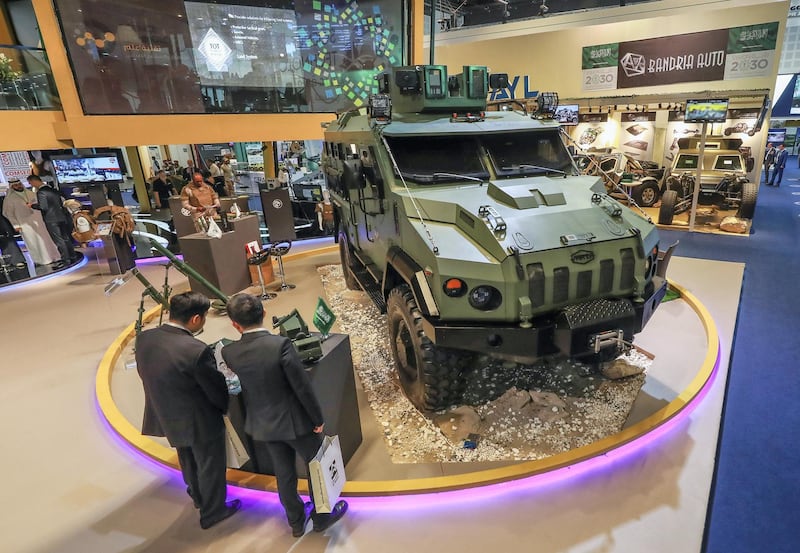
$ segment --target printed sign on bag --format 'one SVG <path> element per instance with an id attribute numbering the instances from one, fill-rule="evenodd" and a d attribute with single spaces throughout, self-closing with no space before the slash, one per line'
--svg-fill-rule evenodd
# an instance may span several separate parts
<path id="1" fill-rule="evenodd" d="M 346 482 L 346 478 L 339 440 L 339 436 L 325 436 L 318 452 L 309 464 L 309 474 L 313 489 L 313 497 L 316 511 L 320 513 L 330 513 L 338 499 Z"/>

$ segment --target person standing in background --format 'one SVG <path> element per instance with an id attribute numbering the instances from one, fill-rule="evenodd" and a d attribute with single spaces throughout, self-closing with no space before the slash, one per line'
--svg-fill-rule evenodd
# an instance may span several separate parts
<path id="1" fill-rule="evenodd" d="M 59 252 L 47 229 L 41 213 L 29 206 L 37 202 L 36 193 L 32 190 L 26 189 L 20 179 L 11 179 L 9 182 L 10 188 L 3 204 L 3 213 L 19 231 L 25 243 L 33 261 L 37 265 L 48 265 L 59 259 Z"/>
<path id="2" fill-rule="evenodd" d="M 174 194 L 175 192 L 173 185 L 167 178 L 166 171 L 162 169 L 157 172 L 156 178 L 152 183 L 152 187 L 155 204 L 156 209 L 167 208 L 169 207 L 168 198 Z"/>
<path id="3" fill-rule="evenodd" d="M 230 162 L 230 158 L 226 156 L 223 160 L 220 168 L 223 173 L 225 194 L 226 197 L 234 197 L 235 172 Z"/>
<path id="4" fill-rule="evenodd" d="M 36 203 L 28 204 L 31 208 L 41 211 L 46 227 L 61 256 L 59 266 L 69 265 L 79 257 L 73 248 L 71 233 L 71 220 L 68 216 L 63 206 L 62 196 L 48 183 L 43 182 L 38 175 L 30 175 L 27 180 L 36 190 Z"/>
<path id="5" fill-rule="evenodd" d="M 215 189 L 224 189 L 224 176 L 222 171 L 219 166 L 214 159 L 209 158 L 207 161 L 208 170 L 210 173 L 211 179 Z"/>
<path id="6" fill-rule="evenodd" d="M 775 160 L 775 169 L 770 180 L 769 185 L 779 187 L 782 180 L 782 176 L 785 168 L 788 156 L 788 151 L 786 151 L 783 142 L 778 147 Z"/>
<path id="7" fill-rule="evenodd" d="M 192 181 L 192 178 L 197 169 L 195 168 L 193 159 L 187 159 L 187 167 L 182 170 L 182 176 L 184 183 L 188 183 Z"/>
<path id="8" fill-rule="evenodd" d="M 777 151 L 772 143 L 768 143 L 765 152 L 764 158 L 763 160 L 764 184 L 770 183 L 770 170 L 774 163 Z"/>
<path id="9" fill-rule="evenodd" d="M 242 507 L 239 499 L 226 503 L 226 462 L 224 413 L 228 410 L 228 388 L 223 374 L 217 370 L 216 360 L 210 347 L 193 336 L 203 328 L 210 305 L 208 298 L 198 292 L 186 292 L 170 298 L 169 321 L 159 327 L 142 332 L 136 339 L 135 353 L 138 372 L 144 386 L 145 406 L 142 428 L 142 435 L 165 437 L 176 450 L 187 492 L 200 512 L 200 527 L 206 529 L 235 514 Z"/>

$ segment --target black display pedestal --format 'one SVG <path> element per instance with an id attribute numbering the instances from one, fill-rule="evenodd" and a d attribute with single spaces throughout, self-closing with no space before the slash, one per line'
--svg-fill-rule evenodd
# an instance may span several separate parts
<path id="1" fill-rule="evenodd" d="M 345 465 L 352 457 L 362 442 L 362 437 L 354 377 L 349 336 L 342 334 L 333 334 L 322 344 L 323 356 L 317 363 L 306 367 L 312 382 L 312 386 L 321 406 L 325 424 L 324 431 L 325 435 L 338 435 Z M 240 395 L 231 398 L 229 414 L 232 423 L 242 440 L 252 460 L 241 469 L 263 474 L 274 474 L 271 458 L 265 447 L 259 447 L 244 433 L 244 423 L 245 409 Z M 307 477 L 307 468 L 298 462 L 298 473 L 300 477 Z"/>
<path id="2" fill-rule="evenodd" d="M 284 241 L 293 241 L 296 237 L 291 202 L 288 189 L 283 188 L 268 190 L 260 189 L 260 196 L 266 224 L 269 235 L 269 241 L 273 243 Z"/>
<path id="3" fill-rule="evenodd" d="M 185 261 L 209 282 L 225 294 L 233 294 L 241 291 L 250 286 L 251 282 L 247 261 L 246 244 L 255 241 L 260 243 L 258 219 L 254 214 L 230 221 L 232 231 L 223 233 L 221 238 L 211 238 L 202 233 L 196 233 L 185 236 L 179 236 L 179 243 Z M 191 289 L 213 297 L 211 291 L 204 285 L 190 277 L 189 280 Z"/>

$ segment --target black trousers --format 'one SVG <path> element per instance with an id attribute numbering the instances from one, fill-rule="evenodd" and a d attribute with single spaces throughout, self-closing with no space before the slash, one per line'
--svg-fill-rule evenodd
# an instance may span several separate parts
<path id="1" fill-rule="evenodd" d="M 201 522 L 212 521 L 220 517 L 225 512 L 226 488 L 226 466 L 225 437 L 223 433 L 220 436 L 206 442 L 194 444 L 190 446 L 176 448 L 184 481 L 187 486 L 187 490 L 200 511 Z"/>
<path id="2" fill-rule="evenodd" d="M 46 222 L 45 223 L 47 229 L 61 256 L 61 261 L 66 264 L 69 264 L 75 256 L 75 252 L 72 243 L 71 237 L 68 228 L 67 222 Z"/>
<path id="3" fill-rule="evenodd" d="M 322 443 L 323 434 L 311 433 L 289 441 L 274 441 L 264 442 L 271 457 L 277 481 L 279 498 L 285 510 L 290 525 L 300 524 L 304 517 L 304 505 L 297 491 L 298 479 L 295 462 L 297 454 L 306 465 L 313 459 Z M 331 515 L 323 513 L 317 513 L 313 511 L 312 518 L 315 524 L 320 524 Z M 313 502 L 313 489 L 309 478 L 310 494 Z"/>

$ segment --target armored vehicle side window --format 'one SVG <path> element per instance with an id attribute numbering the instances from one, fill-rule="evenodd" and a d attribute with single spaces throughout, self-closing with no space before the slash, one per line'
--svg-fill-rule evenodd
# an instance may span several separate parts
<path id="1" fill-rule="evenodd" d="M 741 157 L 737 155 L 721 155 L 716 158 L 714 165 L 714 170 L 733 171 L 742 171 Z"/>
<path id="2" fill-rule="evenodd" d="M 547 174 L 551 169 L 555 172 L 567 172 L 572 173 L 573 167 L 571 159 L 557 131 L 539 132 L 521 132 L 483 135 L 481 140 L 489 155 L 498 176 L 503 177 L 537 174 Z"/>
<path id="3" fill-rule="evenodd" d="M 675 169 L 696 169 L 697 167 L 698 156 L 696 155 L 680 154 L 675 164 Z"/>
<path id="4" fill-rule="evenodd" d="M 459 178 L 441 176 L 442 174 L 461 175 L 467 178 L 486 178 L 490 175 L 483 165 L 477 140 L 473 137 L 467 136 L 448 135 L 446 136 L 397 136 L 387 137 L 392 152 L 403 177 L 414 182 L 427 183 L 458 182 Z"/>

